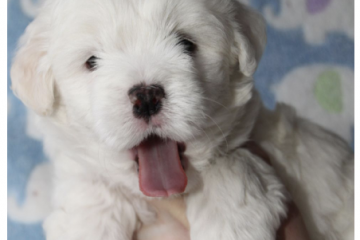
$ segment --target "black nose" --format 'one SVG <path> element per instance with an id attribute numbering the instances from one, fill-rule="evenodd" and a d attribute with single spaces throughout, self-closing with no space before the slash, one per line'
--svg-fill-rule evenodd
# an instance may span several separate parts
<path id="1" fill-rule="evenodd" d="M 164 89 L 159 85 L 151 85 L 147 86 L 143 84 L 137 85 L 130 89 L 128 93 L 130 100 L 133 105 L 133 112 L 134 116 L 138 118 L 142 118 L 147 121 L 148 121 L 151 116 L 157 114 L 161 110 L 162 104 L 162 100 L 165 96 Z"/>

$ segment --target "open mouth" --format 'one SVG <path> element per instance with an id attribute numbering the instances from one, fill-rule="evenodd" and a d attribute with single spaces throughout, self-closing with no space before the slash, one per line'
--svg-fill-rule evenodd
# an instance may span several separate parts
<path id="1" fill-rule="evenodd" d="M 183 193 L 187 184 L 187 177 L 185 173 L 186 165 L 186 160 L 184 156 L 185 146 L 183 143 L 179 143 L 170 139 L 163 139 L 155 135 L 152 135 L 143 141 L 137 146 L 132 149 L 134 156 L 134 160 L 138 163 L 139 179 L 140 189 L 145 195 L 153 197 L 167 197 L 176 194 Z"/>

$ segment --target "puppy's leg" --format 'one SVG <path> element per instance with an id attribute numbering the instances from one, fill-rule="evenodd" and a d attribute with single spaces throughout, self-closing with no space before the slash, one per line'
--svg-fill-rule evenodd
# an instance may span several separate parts
<path id="1" fill-rule="evenodd" d="M 316 240 L 327 239 L 353 239 L 354 231 L 354 163 L 353 154 L 349 147 L 342 139 L 319 126 L 297 116 L 294 109 L 280 103 L 274 112 L 262 108 L 251 138 L 260 143 L 270 156 L 273 167 L 291 194 L 302 215 L 304 222 L 311 237 Z"/>
<path id="2" fill-rule="evenodd" d="M 105 184 L 99 181 L 91 181 L 90 179 L 71 178 L 57 183 L 55 195 L 55 209 L 49 217 L 44 221 L 44 228 L 47 240 L 130 240 L 136 227 L 136 213 L 134 208 L 121 191 L 117 189 L 111 189 Z"/>
<path id="3" fill-rule="evenodd" d="M 254 240 L 275 239 L 276 230 L 279 227 L 281 218 L 286 214 L 286 192 L 283 186 L 275 176 L 274 171 L 262 160 L 243 149 L 238 149 L 229 156 L 222 158 L 218 158 L 215 162 L 202 172 L 203 185 L 196 191 L 190 193 L 186 199 L 187 207 L 187 214 L 190 225 L 190 234 L 192 240 L 233 240 L 237 239 Z"/>

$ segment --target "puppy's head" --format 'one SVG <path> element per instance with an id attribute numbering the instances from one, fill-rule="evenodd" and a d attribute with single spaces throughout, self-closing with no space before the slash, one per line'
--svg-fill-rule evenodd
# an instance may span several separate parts
<path id="1" fill-rule="evenodd" d="M 232 120 L 238 109 L 250 99 L 252 86 L 251 77 L 256 68 L 265 44 L 265 33 L 263 21 L 256 13 L 233 0 L 121 0 L 75 0 L 54 0 L 48 2 L 38 17 L 30 24 L 21 40 L 20 48 L 14 60 L 11 72 L 13 91 L 30 108 L 39 114 L 50 117 L 55 115 L 59 105 L 64 106 L 69 126 L 83 128 L 96 134 L 98 139 L 117 151 L 131 150 L 135 158 L 152 158 L 150 149 L 157 149 L 167 153 L 167 158 L 183 158 L 181 151 L 189 150 L 187 157 L 191 164 L 191 148 L 202 146 L 212 150 L 226 140 L 226 136 L 231 132 Z M 174 168 L 172 174 L 184 175 L 179 170 Z"/>

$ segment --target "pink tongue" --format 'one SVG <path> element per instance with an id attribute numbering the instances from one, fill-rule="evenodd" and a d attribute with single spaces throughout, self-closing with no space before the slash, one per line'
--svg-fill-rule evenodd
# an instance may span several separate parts
<path id="1" fill-rule="evenodd" d="M 187 184 L 187 177 L 182 167 L 180 160 L 177 143 L 171 140 L 164 140 L 156 136 L 152 136 L 143 142 L 138 146 L 139 174 L 140 189 L 145 195 L 153 197 L 165 197 L 174 194 L 184 192 Z"/>

